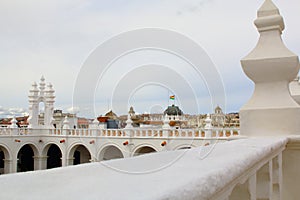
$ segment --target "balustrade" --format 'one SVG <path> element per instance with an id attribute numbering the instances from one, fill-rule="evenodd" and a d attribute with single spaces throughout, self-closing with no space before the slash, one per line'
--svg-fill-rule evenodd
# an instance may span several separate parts
<path id="1" fill-rule="evenodd" d="M 128 136 L 137 138 L 141 137 L 142 138 L 155 138 L 164 137 L 162 132 L 167 131 L 167 137 L 174 138 L 203 138 L 208 137 L 204 129 L 171 129 L 165 130 L 160 128 L 146 129 L 142 128 L 120 129 L 26 129 L 22 128 L 14 129 L 3 127 L 5 128 L 0 128 L 0 136 L 15 135 L 31 135 L 32 133 L 37 134 L 62 135 L 66 135 L 82 137 L 94 136 L 101 137 L 124 137 Z M 211 138 L 228 137 L 239 136 L 241 131 L 237 128 L 211 128 Z"/>

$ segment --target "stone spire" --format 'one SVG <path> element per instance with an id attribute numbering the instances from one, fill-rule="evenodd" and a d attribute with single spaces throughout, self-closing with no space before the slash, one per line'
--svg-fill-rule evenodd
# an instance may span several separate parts
<path id="1" fill-rule="evenodd" d="M 55 92 L 51 83 L 48 83 L 46 88 L 45 91 L 45 96 L 44 100 L 45 106 L 44 125 L 49 128 L 53 128 L 52 121 L 54 109 L 55 96 L 54 93 Z"/>
<path id="2" fill-rule="evenodd" d="M 32 87 L 29 91 L 29 96 L 30 100 L 34 99 L 38 97 L 38 93 L 39 91 L 37 87 L 37 83 L 35 82 L 33 82 Z"/>
<path id="3" fill-rule="evenodd" d="M 99 125 L 98 127 L 99 123 L 99 122 L 97 118 L 95 118 L 92 122 L 90 126 L 91 129 L 98 129 Z"/>
<path id="4" fill-rule="evenodd" d="M 29 91 L 28 99 L 29 103 L 29 116 L 28 120 L 29 124 L 28 128 L 33 128 L 37 126 L 38 126 L 38 103 L 39 91 L 38 86 L 36 82 L 35 81 L 32 85 L 32 87 Z"/>
<path id="5" fill-rule="evenodd" d="M 70 129 L 70 123 L 68 119 L 68 116 L 65 116 L 65 118 L 63 122 L 63 129 Z"/>
<path id="6" fill-rule="evenodd" d="M 210 114 L 207 114 L 205 121 L 205 127 L 203 128 L 207 129 L 211 129 L 212 127 L 212 119 L 210 118 Z"/>
<path id="7" fill-rule="evenodd" d="M 132 122 L 131 116 L 132 115 L 128 114 L 126 122 L 126 124 L 125 128 L 133 128 L 133 124 L 132 126 L 133 120 Z"/>
<path id="8" fill-rule="evenodd" d="M 17 119 L 16 121 L 15 115 L 10 122 L 11 122 L 11 126 L 10 124 L 9 128 L 18 128 L 17 123 Z"/>
<path id="9" fill-rule="evenodd" d="M 246 57 L 241 60 L 242 67 L 245 73 L 255 84 L 255 90 L 250 100 L 240 110 L 241 134 L 246 135 L 271 135 L 294 134 L 300 131 L 300 125 L 297 121 L 300 116 L 300 107 L 292 98 L 290 94 L 288 84 L 297 76 L 299 69 L 299 63 L 298 56 L 288 50 L 282 41 L 281 36 L 284 26 L 284 21 L 278 9 L 271 0 L 266 0 L 258 11 L 255 24 L 260 34 L 259 40 L 256 46 Z"/>
<path id="10" fill-rule="evenodd" d="M 44 76 L 42 76 L 40 80 L 39 87 L 40 91 L 40 95 L 43 96 L 44 95 L 45 85 L 46 85 Z"/>
<path id="11" fill-rule="evenodd" d="M 169 124 L 170 122 L 168 115 L 166 114 L 164 117 L 163 124 L 162 128 L 165 129 L 170 129 L 171 128 Z"/>

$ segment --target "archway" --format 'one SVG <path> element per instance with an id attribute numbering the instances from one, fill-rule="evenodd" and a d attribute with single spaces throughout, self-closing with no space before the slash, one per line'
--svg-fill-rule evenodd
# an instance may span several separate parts
<path id="1" fill-rule="evenodd" d="M 28 144 L 26 144 L 20 149 L 17 156 L 18 160 L 17 165 L 17 172 L 21 172 L 32 171 L 34 170 L 34 152 L 32 146 Z"/>
<path id="2" fill-rule="evenodd" d="M 102 150 L 100 153 L 99 159 L 100 161 L 105 160 L 110 160 L 115 159 L 124 158 L 124 156 L 122 152 L 118 147 L 114 146 L 110 145 L 112 146 L 108 146 L 103 149 Z"/>
<path id="3" fill-rule="evenodd" d="M 47 152 L 47 169 L 55 168 L 60 167 L 62 166 L 62 162 L 61 157 L 62 159 L 62 153 L 59 147 L 55 144 L 50 144 L 49 148 Z"/>
<path id="4" fill-rule="evenodd" d="M 86 163 L 89 163 L 91 159 L 91 154 L 87 148 L 83 145 L 76 145 L 71 149 L 69 158 L 74 160 L 72 164 L 75 165 Z"/>
<path id="5" fill-rule="evenodd" d="M 40 116 L 39 119 L 38 124 L 43 126 L 44 124 L 45 126 L 45 104 L 43 98 L 41 98 L 39 99 L 38 110 L 38 115 Z"/>
<path id="6" fill-rule="evenodd" d="M 10 173 L 10 166 L 5 163 L 5 160 L 10 160 L 11 158 L 11 156 L 7 148 L 3 146 L 0 145 L 0 175 L 3 174 Z"/>
<path id="7" fill-rule="evenodd" d="M 144 146 L 139 148 L 134 152 L 133 156 L 137 156 L 150 153 L 157 152 L 155 149 L 149 146 Z"/>
<path id="8" fill-rule="evenodd" d="M 5 166 L 4 161 L 5 157 L 4 153 L 0 147 L 0 174 L 4 174 L 4 170 Z"/>

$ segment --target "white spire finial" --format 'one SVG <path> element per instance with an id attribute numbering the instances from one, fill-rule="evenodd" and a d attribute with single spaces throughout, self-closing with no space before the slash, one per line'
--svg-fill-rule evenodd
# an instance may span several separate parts
<path id="1" fill-rule="evenodd" d="M 30 99 L 35 98 L 38 96 L 39 89 L 38 91 L 37 84 L 36 82 L 33 82 L 31 89 L 29 91 L 29 98 L 32 98 Z"/>
<path id="2" fill-rule="evenodd" d="M 14 115 L 11 121 L 10 120 L 11 124 L 9 127 L 10 128 L 18 128 L 17 123 L 17 121 Z"/>
<path id="3" fill-rule="evenodd" d="M 168 115 L 166 114 L 163 121 L 163 125 L 162 128 L 165 129 L 170 129 L 171 128 L 169 122 L 170 124 L 170 121 Z"/>
<path id="4" fill-rule="evenodd" d="M 45 88 L 46 83 L 45 85 L 45 79 L 43 75 L 40 80 L 40 82 L 39 86 L 40 84 L 39 88 L 42 92 Z"/>
<path id="5" fill-rule="evenodd" d="M 55 92 L 51 83 L 48 83 L 47 86 L 46 90 L 45 93 L 46 91 L 46 96 L 53 99 L 55 98 L 54 93 Z"/>
<path id="6" fill-rule="evenodd" d="M 125 128 L 133 128 L 132 122 L 133 124 L 133 122 L 131 118 L 130 114 L 128 114 L 126 122 L 126 124 Z"/>
<path id="7" fill-rule="evenodd" d="M 97 118 L 95 118 L 92 123 L 94 123 L 92 124 L 96 127 L 98 127 L 99 122 Z"/>
<path id="8" fill-rule="evenodd" d="M 65 116 L 65 118 L 63 122 L 63 129 L 70 129 L 70 123 L 68 119 L 68 116 Z"/>
<path id="9" fill-rule="evenodd" d="M 283 19 L 278 9 L 275 5 L 271 0 L 265 0 L 265 1 L 258 11 L 257 13 L 257 17 L 259 17 L 255 20 L 255 24 L 259 32 L 267 31 L 272 30 L 279 30 L 280 32 L 281 33 L 284 29 L 285 28 Z"/>
<path id="10" fill-rule="evenodd" d="M 279 11 L 275 4 L 270 0 L 265 0 L 265 1 L 261 7 L 259 8 L 258 13 L 258 17 L 262 17 L 274 15 L 279 15 Z"/>
<path id="11" fill-rule="evenodd" d="M 245 73 L 255 84 L 255 89 L 253 94 L 249 101 L 240 109 L 240 123 L 241 133 L 248 136 L 271 135 L 276 135 L 300 133 L 300 125 L 296 120 L 300 115 L 300 106 L 292 99 L 289 89 L 289 83 L 297 76 L 299 69 L 299 61 L 298 56 L 289 50 L 282 41 L 281 34 L 284 28 L 284 21 L 278 9 L 271 0 L 265 0 L 263 4 L 258 11 L 255 24 L 260 34 L 258 42 L 253 50 L 244 58 L 241 61 L 242 66 Z M 282 120 L 282 116 L 288 116 L 288 120 Z"/>
<path id="12" fill-rule="evenodd" d="M 211 129 L 212 127 L 211 121 L 212 123 L 212 121 L 210 117 L 210 114 L 207 114 L 207 116 L 205 120 L 205 129 Z"/>

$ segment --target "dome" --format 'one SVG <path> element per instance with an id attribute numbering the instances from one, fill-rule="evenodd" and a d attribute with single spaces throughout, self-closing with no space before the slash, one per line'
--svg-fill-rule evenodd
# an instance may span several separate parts
<path id="1" fill-rule="evenodd" d="M 108 117 L 110 119 L 116 119 L 117 117 L 117 115 L 111 110 L 105 114 L 105 117 Z"/>
<path id="2" fill-rule="evenodd" d="M 172 105 L 173 106 L 168 106 L 168 108 L 164 111 L 164 115 L 167 115 L 165 114 L 170 115 L 176 115 L 174 116 L 179 115 L 180 117 L 183 113 L 178 106 Z"/>
<path id="3" fill-rule="evenodd" d="M 131 105 L 129 112 L 129 114 L 130 114 L 134 115 L 135 113 L 134 109 Z"/>
<path id="4" fill-rule="evenodd" d="M 223 112 L 220 106 L 217 106 L 215 109 L 215 113 L 218 114 L 222 114 Z"/>

